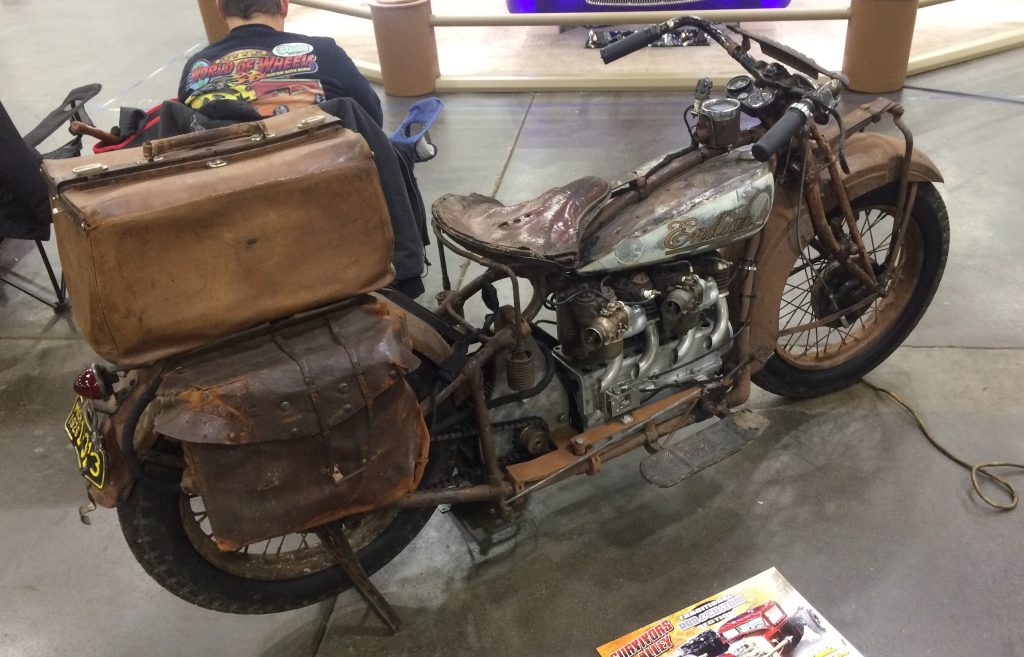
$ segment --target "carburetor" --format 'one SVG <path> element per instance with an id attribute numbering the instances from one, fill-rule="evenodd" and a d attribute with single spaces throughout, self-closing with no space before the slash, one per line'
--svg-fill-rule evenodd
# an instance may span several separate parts
<path id="1" fill-rule="evenodd" d="M 608 295 L 602 295 L 590 290 L 574 293 L 568 300 L 557 304 L 556 315 L 559 341 L 563 354 L 576 361 L 606 361 L 621 355 L 624 340 L 642 332 L 647 327 L 647 314 L 640 305 L 627 303 Z"/>

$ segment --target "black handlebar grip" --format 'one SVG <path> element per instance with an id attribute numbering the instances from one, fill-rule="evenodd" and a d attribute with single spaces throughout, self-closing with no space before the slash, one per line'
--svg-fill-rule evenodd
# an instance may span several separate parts
<path id="1" fill-rule="evenodd" d="M 605 65 L 611 63 L 645 47 L 663 36 L 662 24 L 657 24 L 637 31 L 629 36 L 616 41 L 601 49 L 600 54 Z"/>
<path id="2" fill-rule="evenodd" d="M 768 130 L 762 136 L 752 147 L 752 153 L 755 159 L 762 162 L 768 161 L 772 156 L 787 145 L 795 135 L 801 131 L 808 118 L 802 111 L 791 106 L 786 111 L 782 117 Z"/>

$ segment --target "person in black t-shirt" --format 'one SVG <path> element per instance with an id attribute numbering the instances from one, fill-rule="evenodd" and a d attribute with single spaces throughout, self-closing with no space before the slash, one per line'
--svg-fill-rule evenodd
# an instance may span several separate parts
<path id="1" fill-rule="evenodd" d="M 178 91 L 179 101 L 197 110 L 216 100 L 244 100 L 249 102 L 265 117 L 335 98 L 352 98 L 381 126 L 384 119 L 379 98 L 348 56 L 332 39 L 284 32 L 284 26 L 289 7 L 289 0 L 217 0 L 217 8 L 231 30 L 227 37 L 201 50 L 186 63 Z"/>
<path id="2" fill-rule="evenodd" d="M 380 99 L 346 53 L 331 38 L 307 36 L 283 31 L 290 4 L 287 0 L 217 0 L 217 9 L 231 30 L 227 37 L 208 46 L 189 59 L 184 68 L 178 91 L 178 100 L 190 108 L 211 117 L 217 114 L 217 101 L 247 101 L 265 118 L 311 105 L 346 98 L 356 103 L 375 124 L 373 131 L 384 126 Z M 393 260 L 398 278 L 391 285 L 413 299 L 423 293 L 422 273 L 425 263 L 424 247 L 427 243 L 426 214 L 413 172 L 414 163 L 429 160 L 437 153 L 427 134 L 418 137 L 404 125 L 389 141 L 382 131 L 375 143 L 390 143 L 393 149 L 393 176 L 400 187 L 400 193 L 389 186 L 385 169 L 381 173 L 395 234 L 395 252 Z M 380 159 L 389 157 L 382 150 L 374 153 L 380 170 Z M 348 126 L 359 131 L 358 118 Z M 408 200 L 395 201 L 396 195 Z"/>

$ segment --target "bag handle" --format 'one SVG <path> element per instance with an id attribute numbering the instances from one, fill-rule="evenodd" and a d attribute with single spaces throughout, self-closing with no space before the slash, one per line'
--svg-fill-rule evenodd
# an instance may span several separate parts
<path id="1" fill-rule="evenodd" d="M 156 158 L 176 150 L 204 146 L 230 140 L 246 137 L 267 138 L 274 135 L 268 131 L 264 121 L 255 121 L 236 124 L 204 131 L 196 132 L 145 142 L 143 146 L 143 155 L 147 160 L 152 161 Z"/>

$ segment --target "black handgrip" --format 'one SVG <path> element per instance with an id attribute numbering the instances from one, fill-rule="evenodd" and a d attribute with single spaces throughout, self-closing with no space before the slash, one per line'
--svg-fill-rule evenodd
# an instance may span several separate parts
<path id="1" fill-rule="evenodd" d="M 656 24 L 637 31 L 629 36 L 616 41 L 601 49 L 600 53 L 604 63 L 608 64 L 639 50 L 656 41 L 664 35 L 664 24 Z"/>
<path id="2" fill-rule="evenodd" d="M 783 116 L 752 146 L 752 153 L 755 159 L 762 162 L 768 161 L 771 157 L 788 144 L 794 136 L 800 132 L 807 120 L 807 115 L 799 109 L 789 106 Z"/>

